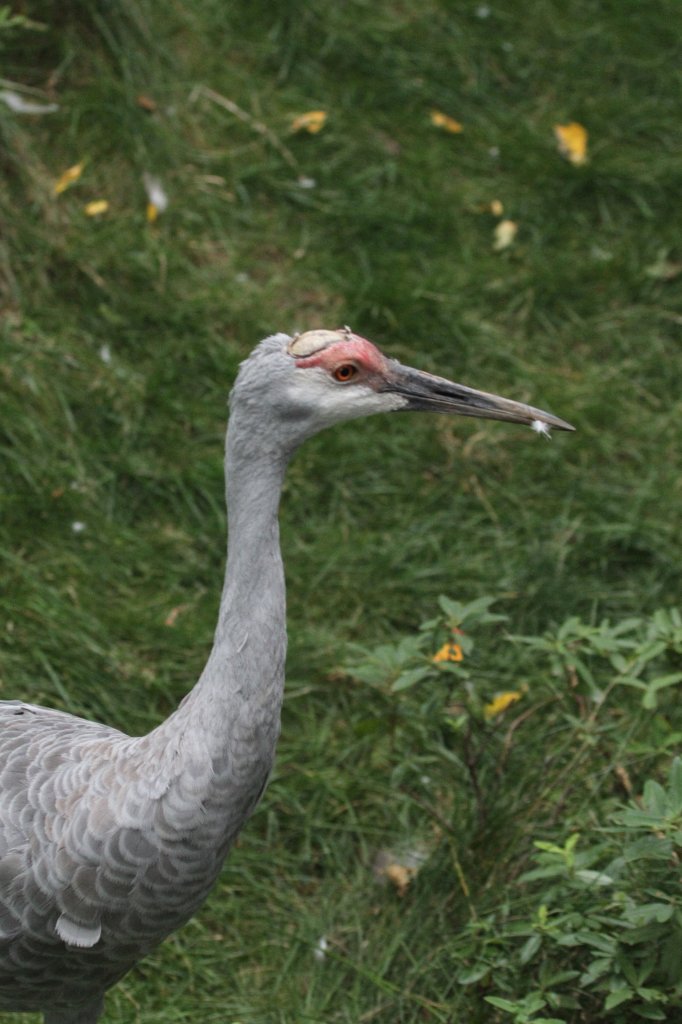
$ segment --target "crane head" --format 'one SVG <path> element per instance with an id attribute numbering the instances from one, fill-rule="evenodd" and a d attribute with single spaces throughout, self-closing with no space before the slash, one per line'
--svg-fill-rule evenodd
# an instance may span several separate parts
<path id="1" fill-rule="evenodd" d="M 429 411 L 527 424 L 538 432 L 548 434 L 550 429 L 574 430 L 570 424 L 552 414 L 525 404 L 482 391 L 406 366 L 382 353 L 376 345 L 346 328 L 336 330 L 311 330 L 294 336 L 276 335 L 263 341 L 243 365 L 234 393 L 250 391 L 262 410 L 264 402 L 279 413 L 284 431 L 296 435 L 292 439 L 296 443 L 334 423 L 380 412 L 397 411 Z M 271 385 L 267 398 L 263 392 L 264 363 L 267 359 Z"/>

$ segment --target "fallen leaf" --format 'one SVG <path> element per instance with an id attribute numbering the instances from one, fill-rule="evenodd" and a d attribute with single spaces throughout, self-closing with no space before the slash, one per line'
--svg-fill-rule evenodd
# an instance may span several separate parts
<path id="1" fill-rule="evenodd" d="M 463 126 L 460 122 L 438 110 L 432 110 L 430 113 L 430 119 L 433 126 L 441 128 L 447 132 L 453 134 L 458 134 L 464 131 Z"/>
<path id="2" fill-rule="evenodd" d="M 494 235 L 493 250 L 499 252 L 509 247 L 513 242 L 518 231 L 518 223 L 509 219 L 503 219 L 495 227 Z"/>
<path id="3" fill-rule="evenodd" d="M 181 604 L 172 608 L 164 620 L 164 625 L 168 627 L 172 627 L 175 625 L 176 621 L 181 614 L 187 610 L 188 606 L 187 604 Z"/>
<path id="4" fill-rule="evenodd" d="M 291 127 L 292 132 L 306 131 L 311 134 L 317 134 L 325 125 L 327 118 L 327 113 L 322 110 L 313 110 L 302 114 L 292 120 Z"/>
<path id="5" fill-rule="evenodd" d="M 587 153 L 588 133 L 584 126 L 577 122 L 571 122 L 563 125 L 559 124 L 554 125 L 554 132 L 560 154 L 575 166 L 583 166 L 587 160 Z"/>
<path id="6" fill-rule="evenodd" d="M 495 199 L 490 202 L 489 206 L 489 210 L 493 215 L 497 217 L 501 217 L 504 211 L 504 208 L 502 203 L 499 199 Z"/>
<path id="7" fill-rule="evenodd" d="M 427 858 L 428 852 L 420 842 L 418 845 L 405 849 L 400 852 L 384 849 L 377 852 L 373 867 L 373 872 L 376 879 L 381 882 L 390 882 L 395 888 L 399 897 L 404 896 L 412 880 L 417 874 Z"/>
<path id="8" fill-rule="evenodd" d="M 384 875 L 391 883 L 395 887 L 398 896 L 402 898 L 406 893 L 412 880 L 416 873 L 417 869 L 413 867 L 408 867 L 398 863 L 394 863 L 387 865 L 384 869 Z"/>
<path id="9" fill-rule="evenodd" d="M 616 765 L 614 768 L 614 772 L 623 789 L 624 789 L 628 796 L 632 797 L 633 791 L 633 786 L 627 769 L 621 765 Z"/>
<path id="10" fill-rule="evenodd" d="M 95 200 L 90 202 L 85 205 L 84 210 L 85 214 L 90 217 L 96 217 L 108 211 L 109 207 L 109 202 L 103 198 L 99 200 Z"/>
<path id="11" fill-rule="evenodd" d="M 142 109 L 150 113 L 156 111 L 157 107 L 156 101 L 152 98 L 145 94 L 141 94 L 137 96 L 136 101 L 137 105 Z"/>
<path id="12" fill-rule="evenodd" d="M 523 691 L 506 691 L 496 696 L 491 702 L 485 705 L 483 710 L 485 719 L 491 719 L 502 713 L 511 705 L 521 699 L 523 695 Z"/>
<path id="13" fill-rule="evenodd" d="M 62 193 L 72 185 L 80 178 L 84 168 L 84 162 L 80 162 L 64 171 L 59 177 L 55 183 L 54 188 L 54 194 L 58 195 Z"/>

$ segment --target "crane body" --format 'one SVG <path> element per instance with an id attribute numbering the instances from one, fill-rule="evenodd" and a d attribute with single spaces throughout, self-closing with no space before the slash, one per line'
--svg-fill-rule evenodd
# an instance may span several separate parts
<path id="1" fill-rule="evenodd" d="M 279 499 L 286 466 L 299 444 L 325 426 L 374 412 L 425 409 L 573 429 L 553 415 L 405 367 L 387 358 L 369 342 L 345 329 L 268 337 L 242 365 L 231 398 L 225 462 L 228 518 L 227 566 L 213 645 L 200 679 L 169 718 L 144 737 L 131 737 L 110 727 L 18 701 L 0 701 L 0 1011 L 43 1011 L 46 1024 L 95 1024 L 102 1012 L 104 993 L 138 961 L 195 913 L 215 882 L 230 847 L 259 800 L 270 774 L 279 732 L 286 649 L 285 589 L 278 528 Z"/>

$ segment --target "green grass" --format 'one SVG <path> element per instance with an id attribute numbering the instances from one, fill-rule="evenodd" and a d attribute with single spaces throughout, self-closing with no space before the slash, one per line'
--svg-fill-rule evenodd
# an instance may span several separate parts
<path id="1" fill-rule="evenodd" d="M 513 777 L 485 776 L 492 817 L 480 828 L 466 765 L 447 768 L 428 744 L 433 715 L 419 697 L 410 707 L 424 731 L 385 743 L 395 706 L 340 674 L 351 644 L 391 642 L 434 614 L 438 597 L 499 596 L 510 634 L 539 634 L 574 614 L 590 621 L 646 615 L 680 601 L 682 391 L 679 112 L 681 20 L 677 3 L 499 0 L 488 7 L 450 2 L 261 3 L 99 3 L 25 3 L 20 11 L 43 25 L 0 32 L 4 79 L 44 90 L 61 104 L 57 114 L 21 118 L 0 103 L 1 512 L 0 696 L 32 699 L 140 732 L 160 721 L 194 682 L 210 645 L 223 565 L 222 443 L 226 396 L 240 359 L 267 333 L 347 323 L 407 363 L 555 411 L 579 428 L 546 444 L 526 430 L 498 424 L 399 416 L 351 424 L 310 441 L 290 468 L 281 510 L 289 590 L 289 686 L 276 776 L 203 913 L 108 996 L 110 1021 L 317 1022 L 499 1021 L 479 990 L 457 985 L 457 934 L 506 903 L 533 837 L 563 834 L 562 743 L 570 747 L 580 730 L 548 719 L 546 733 L 523 729 Z M 682 723 L 672 700 L 659 758 L 650 731 L 639 746 L 607 743 L 581 766 L 584 797 L 567 802 L 571 829 L 602 822 L 615 800 L 612 767 L 624 761 L 638 786 L 648 770 L 664 772 Z M 497 631 L 480 641 L 479 684 L 488 695 L 547 674 L 540 656 L 519 652 Z M 377 850 L 418 836 L 428 841 L 431 856 L 403 900 L 376 883 L 371 867 Z M 590 130 L 590 163 L 577 169 L 556 154 L 552 126 L 579 120 Z M 411 764 L 436 777 L 448 832 L 414 798 Z M 171 204 L 154 226 L 145 221 L 144 171 L 162 178 Z M 517 239 L 505 253 L 493 252 L 493 198 L 520 224 Z M 531 810 L 523 802 L 550 759 L 557 791 Z M 291 134 L 292 117 L 315 108 L 329 114 L 320 135 Z M 51 193 L 59 173 L 84 159 L 82 179 L 58 198 Z M 463 122 L 461 136 L 437 131 L 429 122 L 432 108 Z M 98 221 L 84 216 L 83 205 L 107 197 L 111 210 Z M 311 951 L 322 933 L 330 937 L 329 956 L 318 964 Z M 630 737 L 639 720 L 624 700 L 622 736 Z M 239 106 L 246 122 L 210 99 L 209 89 Z M 137 105 L 140 93 L 154 98 L 153 114 Z M 176 606 L 184 606 L 172 629 L 163 622 Z"/>

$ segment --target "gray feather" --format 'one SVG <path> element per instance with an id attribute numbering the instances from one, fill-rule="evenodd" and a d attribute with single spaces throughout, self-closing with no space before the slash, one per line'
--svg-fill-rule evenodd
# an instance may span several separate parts
<path id="1" fill-rule="evenodd" d="M 200 681 L 170 718 L 146 737 L 129 737 L 113 729 L 19 701 L 0 701 L 0 1010 L 43 1010 L 47 1024 L 94 1024 L 101 1011 L 103 993 L 141 957 L 192 916 L 212 886 L 233 840 L 256 804 L 270 770 L 279 726 L 285 650 L 284 583 L 278 543 L 277 510 L 281 482 L 290 450 L 264 453 L 241 445 L 233 430 L 225 464 L 230 477 L 230 544 L 228 570 L 214 646 Z M 258 390 L 258 375 L 269 360 L 276 385 L 290 361 L 282 359 L 286 335 L 266 342 L 243 370 L 239 406 L 251 406 Z M 256 562 L 246 566 L 244 544 L 257 547 Z"/>

